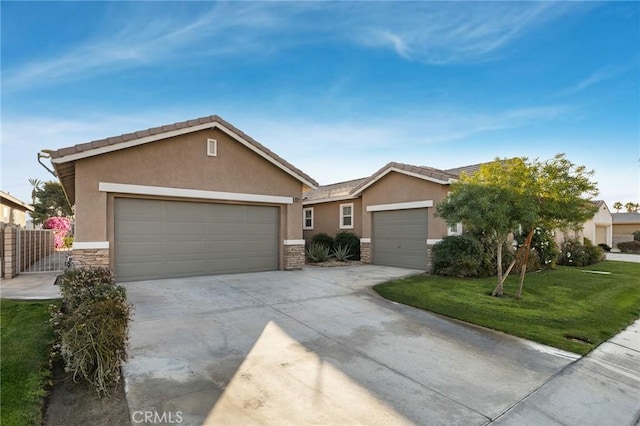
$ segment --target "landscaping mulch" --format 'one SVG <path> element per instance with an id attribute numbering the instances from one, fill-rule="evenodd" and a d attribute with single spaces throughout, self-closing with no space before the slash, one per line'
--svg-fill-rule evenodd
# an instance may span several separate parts
<path id="1" fill-rule="evenodd" d="M 343 261 L 329 260 L 329 261 L 314 263 L 306 263 L 307 266 L 328 267 L 336 267 L 351 266 L 355 266 L 362 265 L 362 261 Z"/>

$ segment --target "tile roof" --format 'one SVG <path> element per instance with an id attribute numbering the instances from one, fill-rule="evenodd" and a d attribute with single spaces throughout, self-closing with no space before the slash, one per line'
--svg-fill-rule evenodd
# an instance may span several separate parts
<path id="1" fill-rule="evenodd" d="M 631 212 L 633 213 L 612 213 L 612 224 L 640 224 L 640 213 Z"/>
<path id="2" fill-rule="evenodd" d="M 369 185 L 373 184 L 376 180 L 385 175 L 392 169 L 403 171 L 413 174 L 419 175 L 439 181 L 448 182 L 452 179 L 456 179 L 457 176 L 442 170 L 424 166 L 418 166 L 402 163 L 394 162 L 390 162 L 361 183 L 352 190 L 352 194 L 356 194 L 360 192 Z"/>
<path id="3" fill-rule="evenodd" d="M 75 183 L 73 179 L 75 172 L 75 156 L 66 161 L 64 157 L 85 153 L 87 157 L 92 155 L 90 151 L 99 150 L 94 155 L 99 155 L 105 152 L 99 148 L 113 147 L 109 152 L 123 148 L 128 146 L 117 147 L 118 145 L 144 138 L 183 130 L 209 123 L 221 125 L 243 139 L 276 162 L 314 186 L 318 185 L 315 180 L 239 129 L 217 115 L 212 115 L 194 119 L 132 132 L 116 136 L 109 137 L 55 150 L 49 151 L 52 162 L 71 204 L 75 203 Z"/>
<path id="4" fill-rule="evenodd" d="M 350 195 L 354 188 L 367 179 L 368 178 L 362 178 L 328 185 L 319 186 L 317 189 L 305 192 L 303 198 L 306 201 L 323 200 L 338 197 L 344 197 Z"/>

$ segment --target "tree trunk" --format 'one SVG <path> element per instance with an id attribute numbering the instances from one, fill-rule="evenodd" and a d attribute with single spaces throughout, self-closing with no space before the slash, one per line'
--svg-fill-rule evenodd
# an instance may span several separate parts
<path id="1" fill-rule="evenodd" d="M 534 231 L 533 227 L 529 232 L 525 241 L 524 248 L 525 252 L 524 253 L 523 263 L 521 268 L 519 284 L 517 294 L 517 299 L 521 299 L 522 290 L 527 268 L 528 261 L 529 255 L 531 248 L 531 244 Z"/>
<path id="2" fill-rule="evenodd" d="M 494 290 L 491 296 L 503 296 L 503 282 L 502 275 L 503 277 L 502 268 L 502 241 L 498 239 L 498 243 L 496 259 L 497 266 L 498 284 Z"/>

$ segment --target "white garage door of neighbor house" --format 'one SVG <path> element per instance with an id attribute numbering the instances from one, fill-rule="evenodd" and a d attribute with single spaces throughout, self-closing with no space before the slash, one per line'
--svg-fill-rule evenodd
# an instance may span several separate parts
<path id="1" fill-rule="evenodd" d="M 234 273 L 276 270 L 278 266 L 279 207 L 203 203 L 120 198 L 116 198 L 114 239 L 115 271 L 117 281 L 130 281 Z"/>
<path id="2" fill-rule="evenodd" d="M 380 265 L 402 267 L 426 270 L 427 266 L 427 208 L 411 209 L 373 212 L 372 222 L 372 263 Z"/>

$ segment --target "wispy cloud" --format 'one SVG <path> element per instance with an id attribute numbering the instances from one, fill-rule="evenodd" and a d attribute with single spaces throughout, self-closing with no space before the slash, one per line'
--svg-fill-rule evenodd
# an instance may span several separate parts
<path id="1" fill-rule="evenodd" d="M 598 70 L 588 76 L 569 86 L 561 90 L 557 94 L 557 96 L 562 97 L 574 95 L 602 82 L 603 82 L 615 76 L 620 73 L 620 70 L 616 70 L 608 68 L 604 69 Z"/>
<path id="2" fill-rule="evenodd" d="M 96 29 L 96 35 L 81 41 L 54 56 L 37 58 L 27 64 L 4 64 L 3 90 L 19 90 L 84 78 L 115 71 L 167 63 L 175 64 L 199 56 L 240 56 L 252 54 L 267 54 L 300 45 L 324 41 L 353 44 L 361 47 L 390 49 L 401 58 L 436 64 L 452 63 L 481 59 L 508 45 L 524 34 L 567 13 L 574 6 L 544 2 L 486 2 L 457 4 L 436 2 L 308 3 L 235 2 L 231 3 L 195 3 L 186 9 L 163 3 L 113 3 L 114 15 L 109 18 L 105 27 Z"/>

